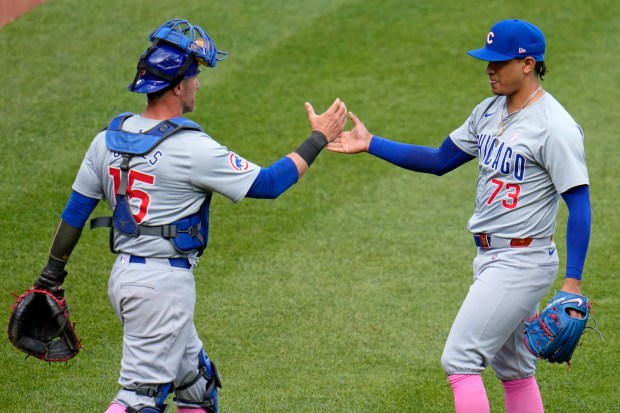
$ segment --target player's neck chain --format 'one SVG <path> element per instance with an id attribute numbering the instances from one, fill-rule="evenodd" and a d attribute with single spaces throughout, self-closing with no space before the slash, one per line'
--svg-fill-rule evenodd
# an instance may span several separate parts
<path id="1" fill-rule="evenodd" d="M 525 108 L 528 104 L 537 94 L 542 88 L 541 84 L 526 100 L 522 106 L 516 111 L 512 113 L 502 117 L 499 123 L 497 132 L 497 136 L 501 136 L 507 127 L 514 121 L 521 110 Z M 508 112 L 506 105 L 506 101 L 504 101 L 504 109 Z M 503 109 L 502 112 L 503 115 Z"/>

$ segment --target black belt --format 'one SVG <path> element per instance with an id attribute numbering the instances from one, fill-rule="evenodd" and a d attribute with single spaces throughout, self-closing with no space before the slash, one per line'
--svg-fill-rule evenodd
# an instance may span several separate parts
<path id="1" fill-rule="evenodd" d="M 191 269 L 191 264 L 187 258 L 168 258 L 170 266 L 180 268 L 187 269 Z M 132 263 L 146 264 L 146 258 L 132 255 L 130 255 L 129 262 Z"/>

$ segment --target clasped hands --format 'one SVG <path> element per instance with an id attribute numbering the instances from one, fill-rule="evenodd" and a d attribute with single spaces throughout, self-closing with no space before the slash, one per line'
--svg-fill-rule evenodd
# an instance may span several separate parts
<path id="1" fill-rule="evenodd" d="M 353 154 L 368 151 L 372 135 L 361 121 L 352 112 L 348 112 L 344 102 L 337 98 L 330 107 L 324 113 L 317 115 L 309 102 L 304 103 L 312 130 L 318 131 L 324 134 L 328 142 L 327 149 L 333 152 Z M 343 131 L 346 125 L 347 115 L 353 123 L 353 128 L 349 131 Z"/>

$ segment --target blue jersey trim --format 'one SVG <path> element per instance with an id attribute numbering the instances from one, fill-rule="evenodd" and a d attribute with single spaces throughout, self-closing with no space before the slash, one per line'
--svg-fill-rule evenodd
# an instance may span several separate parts
<path id="1" fill-rule="evenodd" d="M 77 192 L 73 191 L 63 212 L 61 218 L 68 224 L 76 228 L 83 228 L 87 220 L 99 202 L 98 199 L 88 197 Z"/>
<path id="2" fill-rule="evenodd" d="M 448 136 L 439 148 L 435 148 L 397 142 L 376 136 L 373 136 L 370 143 L 368 152 L 373 155 L 406 169 L 418 172 L 434 174 L 440 176 L 453 170 L 475 158 L 475 157 L 466 153 L 456 146 Z"/>
<path id="3" fill-rule="evenodd" d="M 562 196 L 567 205 L 569 213 L 566 234 L 567 257 L 566 266 L 566 277 L 570 278 L 581 279 L 584 265 L 589 244 L 591 228 L 591 208 L 589 190 L 589 185 L 582 185 L 570 189 L 563 193 Z"/>
<path id="4" fill-rule="evenodd" d="M 251 198 L 275 199 L 298 181 L 299 175 L 297 168 L 293 160 L 288 157 L 283 157 L 267 168 L 262 168 L 245 196 Z"/>

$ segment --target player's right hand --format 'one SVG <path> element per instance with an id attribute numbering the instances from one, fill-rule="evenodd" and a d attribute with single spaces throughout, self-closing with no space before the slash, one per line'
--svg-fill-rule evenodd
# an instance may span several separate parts
<path id="1" fill-rule="evenodd" d="M 353 154 L 368 151 L 369 146 L 373 135 L 368 130 L 362 122 L 352 113 L 352 112 L 348 112 L 349 117 L 355 126 L 351 131 L 343 132 L 338 138 L 333 141 L 328 143 L 327 149 L 334 152 Z"/>
<path id="2" fill-rule="evenodd" d="M 343 131 L 346 124 L 346 115 L 347 111 L 346 106 L 338 97 L 326 112 L 319 115 L 316 114 L 312 106 L 309 102 L 305 102 L 305 106 L 310 124 L 313 131 L 318 131 L 324 134 L 328 141 L 330 142 L 337 138 Z"/>

